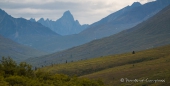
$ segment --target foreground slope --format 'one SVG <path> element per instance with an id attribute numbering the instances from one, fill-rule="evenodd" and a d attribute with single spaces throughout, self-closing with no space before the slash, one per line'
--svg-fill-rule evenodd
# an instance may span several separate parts
<path id="1" fill-rule="evenodd" d="M 89 43 L 76 47 L 71 48 L 67 50 L 49 55 L 32 59 L 27 60 L 34 65 L 49 65 L 52 63 L 59 63 L 67 61 L 73 61 L 77 60 L 84 59 L 92 58 L 102 56 L 113 54 L 117 54 L 134 51 L 143 50 L 150 48 L 151 48 L 168 44 L 170 44 L 170 15 L 170 6 L 168 6 L 157 14 L 149 19 L 143 22 L 132 28 L 121 32 L 112 36 L 97 40 L 95 40 Z M 46 61 L 46 63 L 43 62 Z"/>
<path id="2" fill-rule="evenodd" d="M 170 63 L 169 64 L 170 58 L 170 45 L 165 45 L 167 46 L 164 46 L 147 50 L 136 52 L 134 53 L 136 54 L 128 53 L 116 55 L 113 55 L 97 58 L 75 62 L 73 62 L 62 64 L 48 66 L 41 69 L 42 70 L 47 72 L 58 73 L 62 73 L 70 75 L 77 75 L 81 77 L 84 77 L 94 79 L 99 79 L 103 80 L 106 86 L 130 86 L 157 86 L 169 86 L 170 82 L 169 83 L 170 77 L 170 67 L 169 69 Z M 126 82 L 126 78 L 127 79 L 135 80 L 133 79 L 142 80 L 146 80 L 148 81 L 138 82 Z M 163 82 L 159 81 L 156 82 L 158 83 L 153 82 L 149 82 L 149 80 L 163 80 Z M 123 78 L 124 80 L 124 82 L 119 80 Z"/>
<path id="3" fill-rule="evenodd" d="M 90 74 L 82 76 L 83 77 L 95 79 L 95 78 L 99 78 L 103 79 L 103 80 L 107 86 L 117 86 L 121 84 L 121 85 L 140 86 L 169 86 L 170 82 L 170 67 L 169 69 L 170 63 L 170 53 L 169 55 L 170 50 L 170 46 L 165 46 L 163 47 L 145 51 L 143 52 L 136 53 L 136 55 L 131 56 L 123 58 L 120 60 L 130 59 L 131 61 L 126 64 L 110 68 L 97 72 Z M 136 58 L 140 58 L 136 60 L 133 59 Z M 133 81 L 128 81 L 130 80 L 135 80 Z M 144 80 L 145 81 L 140 81 L 140 80 Z M 156 81 L 153 81 L 154 80 Z"/>
<path id="4" fill-rule="evenodd" d="M 0 86 L 103 86 L 103 82 L 99 80 L 91 80 L 87 78 L 78 78 L 75 76 L 71 76 L 71 77 L 67 75 L 61 74 L 52 74 L 47 72 L 39 71 L 35 72 L 30 65 L 24 62 L 22 62 L 18 64 L 10 58 L 3 58 L 1 59 L 0 60 Z"/>
<path id="5" fill-rule="evenodd" d="M 21 45 L 7 38 L 5 38 L 0 35 L 0 58 L 3 56 L 7 57 L 9 56 L 14 59 L 14 60 L 18 62 L 22 61 L 31 57 L 35 57 L 47 54 L 47 53 L 36 50 L 31 48 L 32 47 L 26 47 L 28 46 Z"/>

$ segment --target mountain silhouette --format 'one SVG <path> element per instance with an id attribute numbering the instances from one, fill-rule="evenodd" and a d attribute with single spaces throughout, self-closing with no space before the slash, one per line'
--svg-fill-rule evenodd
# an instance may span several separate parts
<path id="1" fill-rule="evenodd" d="M 81 25 L 80 24 L 78 20 L 74 20 L 74 18 L 72 14 L 71 15 L 70 11 L 66 11 L 66 13 L 65 11 L 62 17 L 55 21 L 53 21 L 48 19 L 44 20 L 42 17 L 41 19 L 36 22 L 38 22 L 45 26 L 50 28 L 52 30 L 61 35 L 68 35 L 77 34 L 79 33 L 88 27 L 88 26 L 87 24 Z"/>

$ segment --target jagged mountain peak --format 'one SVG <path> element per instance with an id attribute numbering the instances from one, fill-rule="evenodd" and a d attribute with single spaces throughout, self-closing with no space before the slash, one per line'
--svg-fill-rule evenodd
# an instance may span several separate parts
<path id="1" fill-rule="evenodd" d="M 51 21 L 51 20 L 47 18 L 46 21 Z"/>
<path id="2" fill-rule="evenodd" d="M 135 2 L 130 6 L 134 7 L 141 6 L 141 3 L 139 2 Z"/>
<path id="3" fill-rule="evenodd" d="M 7 15 L 11 17 L 11 15 L 7 14 L 4 10 L 0 8 L 0 21 L 2 19 Z"/>
<path id="4" fill-rule="evenodd" d="M 64 18 L 70 20 L 74 20 L 74 18 L 70 11 L 69 10 L 65 12 L 64 12 L 63 16 L 60 18 Z"/>
<path id="5" fill-rule="evenodd" d="M 74 21 L 78 24 L 80 24 L 78 20 L 76 20 Z"/>
<path id="6" fill-rule="evenodd" d="M 39 21 L 45 21 L 44 18 L 40 18 Z"/>
<path id="7" fill-rule="evenodd" d="M 0 13 L 6 13 L 7 14 L 4 10 L 0 9 Z"/>
<path id="8" fill-rule="evenodd" d="M 89 25 L 80 25 L 79 21 L 78 20 L 74 20 L 74 18 L 70 11 L 68 10 L 69 11 L 65 11 L 62 16 L 62 17 L 55 21 L 53 21 L 47 18 L 45 21 L 43 18 L 42 18 L 37 21 L 38 22 L 47 27 L 48 27 L 55 32 L 61 35 L 70 35 L 79 33 L 85 29 L 87 29 L 85 28 Z"/>
<path id="9" fill-rule="evenodd" d="M 36 22 L 35 18 L 30 18 L 30 21 L 35 22 Z"/>
<path id="10" fill-rule="evenodd" d="M 72 15 L 70 11 L 68 10 L 64 12 L 64 15 Z"/>

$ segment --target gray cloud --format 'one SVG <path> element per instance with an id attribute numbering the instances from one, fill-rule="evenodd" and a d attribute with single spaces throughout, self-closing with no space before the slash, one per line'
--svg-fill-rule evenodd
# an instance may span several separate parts
<path id="1" fill-rule="evenodd" d="M 88 0 L 84 1 L 80 0 L 58 0 L 45 0 L 47 1 L 41 0 L 3 0 L 5 1 L 0 1 L 0 8 L 4 10 L 9 14 L 15 17 L 21 17 L 29 19 L 30 18 L 34 18 L 38 19 L 42 17 L 47 18 L 54 20 L 56 20 L 62 16 L 62 14 L 69 9 L 75 18 L 76 19 L 80 21 L 80 23 L 84 24 L 86 23 L 90 24 L 97 21 L 113 12 L 117 11 L 117 10 L 122 8 L 128 5 L 130 5 L 137 0 L 124 0 L 120 1 L 116 0 Z M 138 0 L 142 3 L 145 3 L 149 1 L 154 1 L 152 0 Z"/>
<path id="2" fill-rule="evenodd" d="M 70 8 L 68 7 L 74 8 L 79 5 L 78 3 L 68 2 L 64 2 L 58 1 L 54 3 L 39 4 L 33 3 L 18 3 L 8 2 L 4 2 L 0 3 L 1 8 L 12 9 L 28 8 L 35 9 L 49 9 L 53 10 L 58 9 L 63 9 Z"/>

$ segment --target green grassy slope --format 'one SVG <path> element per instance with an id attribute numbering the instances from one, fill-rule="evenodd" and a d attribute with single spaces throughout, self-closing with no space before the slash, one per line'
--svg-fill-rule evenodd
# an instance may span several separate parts
<path id="1" fill-rule="evenodd" d="M 71 76 L 71 77 L 67 75 L 61 74 L 52 74 L 47 72 L 39 71 L 35 72 L 30 65 L 24 62 L 22 62 L 18 64 L 10 58 L 6 58 L 2 57 L 4 58 L 0 59 L 0 86 L 103 86 L 103 82 L 100 80 L 91 80 L 87 78 L 79 78 L 75 76 Z"/>
<path id="2" fill-rule="evenodd" d="M 77 75 L 81 77 L 84 77 L 94 79 L 102 79 L 107 86 L 119 86 L 117 85 L 128 86 L 130 85 L 135 86 L 145 86 L 149 85 L 154 86 L 168 86 L 169 83 L 170 85 L 170 61 L 170 45 L 169 45 L 161 47 L 137 52 L 135 54 L 129 53 L 122 54 L 118 55 L 113 55 L 85 60 L 76 62 L 72 62 L 63 64 L 53 65 L 46 67 L 42 68 L 41 70 L 54 73 L 64 73 L 70 75 Z M 165 80 L 165 82 L 149 83 L 145 81 L 141 82 L 135 83 L 126 82 L 128 83 L 122 82 L 120 82 L 121 77 L 122 78 L 125 80 L 128 79 L 132 79 L 132 80 L 136 79 L 140 80 L 144 79 L 146 80 L 148 77 L 148 80 L 161 80 L 161 79 Z"/>
<path id="3" fill-rule="evenodd" d="M 170 6 L 168 6 L 157 14 L 151 18 L 132 28 L 121 32 L 112 36 L 97 40 L 95 40 L 91 42 L 80 46 L 74 47 L 64 51 L 55 53 L 50 55 L 45 56 L 29 60 L 31 61 L 28 61 L 34 65 L 48 65 L 52 63 L 58 63 L 65 62 L 65 60 L 69 61 L 69 62 L 73 60 L 73 61 L 83 59 L 85 59 L 97 57 L 114 54 L 118 54 L 128 52 L 130 52 L 134 50 L 136 51 L 141 50 L 143 50 L 156 47 L 161 46 L 168 44 L 170 44 Z M 46 63 L 43 62 L 46 61 Z"/>
<path id="4" fill-rule="evenodd" d="M 21 45 L 7 38 L 5 38 L 1 36 L 0 37 L 0 57 L 5 56 L 5 57 L 9 56 L 14 59 L 14 60 L 18 62 L 22 61 L 31 57 L 34 57 L 43 55 L 47 54 L 47 53 L 40 51 L 34 49 L 23 45 Z"/>

